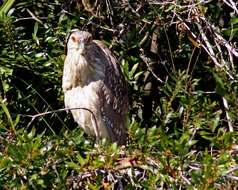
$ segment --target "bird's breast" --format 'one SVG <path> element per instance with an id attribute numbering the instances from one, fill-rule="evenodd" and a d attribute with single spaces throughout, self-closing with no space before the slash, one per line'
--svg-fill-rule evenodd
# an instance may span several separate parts
<path id="1" fill-rule="evenodd" d="M 89 78 L 91 74 L 91 72 L 87 61 L 83 55 L 77 54 L 77 56 L 71 59 L 75 59 L 70 63 L 69 67 L 70 67 L 68 74 L 69 74 L 69 81 L 73 82 L 72 83 L 72 87 L 74 88 L 79 86 L 82 87 L 88 84 Z"/>
<path id="2" fill-rule="evenodd" d="M 65 107 L 70 108 L 85 108 L 89 110 L 81 109 L 71 110 L 73 116 L 75 121 L 82 126 L 86 133 L 95 136 L 97 136 L 92 122 L 93 120 L 92 113 L 93 113 L 97 121 L 98 126 L 101 128 L 105 127 L 102 123 L 100 108 L 100 100 L 98 96 L 98 90 L 101 89 L 102 83 L 102 81 L 95 81 L 97 82 L 92 82 L 88 85 L 86 85 L 83 87 L 78 86 L 78 87 L 73 88 L 65 93 L 65 97 L 64 99 L 65 103 Z M 105 130 L 103 130 L 104 132 L 105 134 Z"/>

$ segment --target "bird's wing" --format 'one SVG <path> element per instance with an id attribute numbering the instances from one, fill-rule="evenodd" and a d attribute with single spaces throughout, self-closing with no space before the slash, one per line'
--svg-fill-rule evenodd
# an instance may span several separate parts
<path id="1" fill-rule="evenodd" d="M 101 110 L 104 121 L 111 137 L 111 141 L 116 141 L 120 144 L 126 144 L 126 134 L 125 117 L 129 109 L 129 104 L 128 93 L 126 83 L 121 71 L 120 67 L 116 59 L 106 45 L 100 41 L 95 40 L 94 42 L 99 46 L 104 53 L 107 60 L 105 64 L 105 76 L 101 90 L 99 93 L 99 97 L 102 101 Z"/>

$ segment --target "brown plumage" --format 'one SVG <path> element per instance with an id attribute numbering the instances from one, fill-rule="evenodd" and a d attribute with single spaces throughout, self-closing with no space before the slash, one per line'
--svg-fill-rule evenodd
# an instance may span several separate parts
<path id="1" fill-rule="evenodd" d="M 92 36 L 90 33 L 83 31 L 75 31 L 69 37 L 67 45 L 67 56 L 64 64 L 63 79 L 62 86 L 65 96 L 64 100 L 66 108 L 86 108 L 92 111 L 96 119 L 96 124 L 91 113 L 88 111 L 81 109 L 73 110 L 71 111 L 75 121 L 83 128 L 86 133 L 93 136 L 107 139 L 113 142 L 118 142 L 119 145 L 125 144 L 127 135 L 126 134 L 125 117 L 129 109 L 127 88 L 121 71 L 117 61 L 107 46 L 100 41 L 96 40 L 92 40 Z"/>

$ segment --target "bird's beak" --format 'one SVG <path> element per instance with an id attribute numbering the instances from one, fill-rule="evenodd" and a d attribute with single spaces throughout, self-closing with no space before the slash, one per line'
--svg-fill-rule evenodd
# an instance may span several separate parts
<path id="1" fill-rule="evenodd" d="M 85 52 L 85 41 L 83 40 L 82 39 L 79 43 L 80 54 L 83 55 Z"/>

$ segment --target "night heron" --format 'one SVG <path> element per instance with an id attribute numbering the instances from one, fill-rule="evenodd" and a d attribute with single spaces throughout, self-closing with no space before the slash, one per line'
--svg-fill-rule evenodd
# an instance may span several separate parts
<path id="1" fill-rule="evenodd" d="M 62 86 L 64 93 L 65 108 L 87 108 L 85 109 L 77 109 L 71 110 L 74 119 L 84 130 L 88 134 L 96 137 L 105 138 L 112 142 L 116 142 L 120 145 L 125 145 L 127 136 L 125 123 L 126 115 L 129 109 L 128 96 L 127 87 L 118 62 L 112 53 L 105 44 L 97 40 L 92 40 L 92 36 L 89 32 L 83 31 L 75 31 L 68 37 L 67 48 L 67 56 L 64 65 Z"/>

